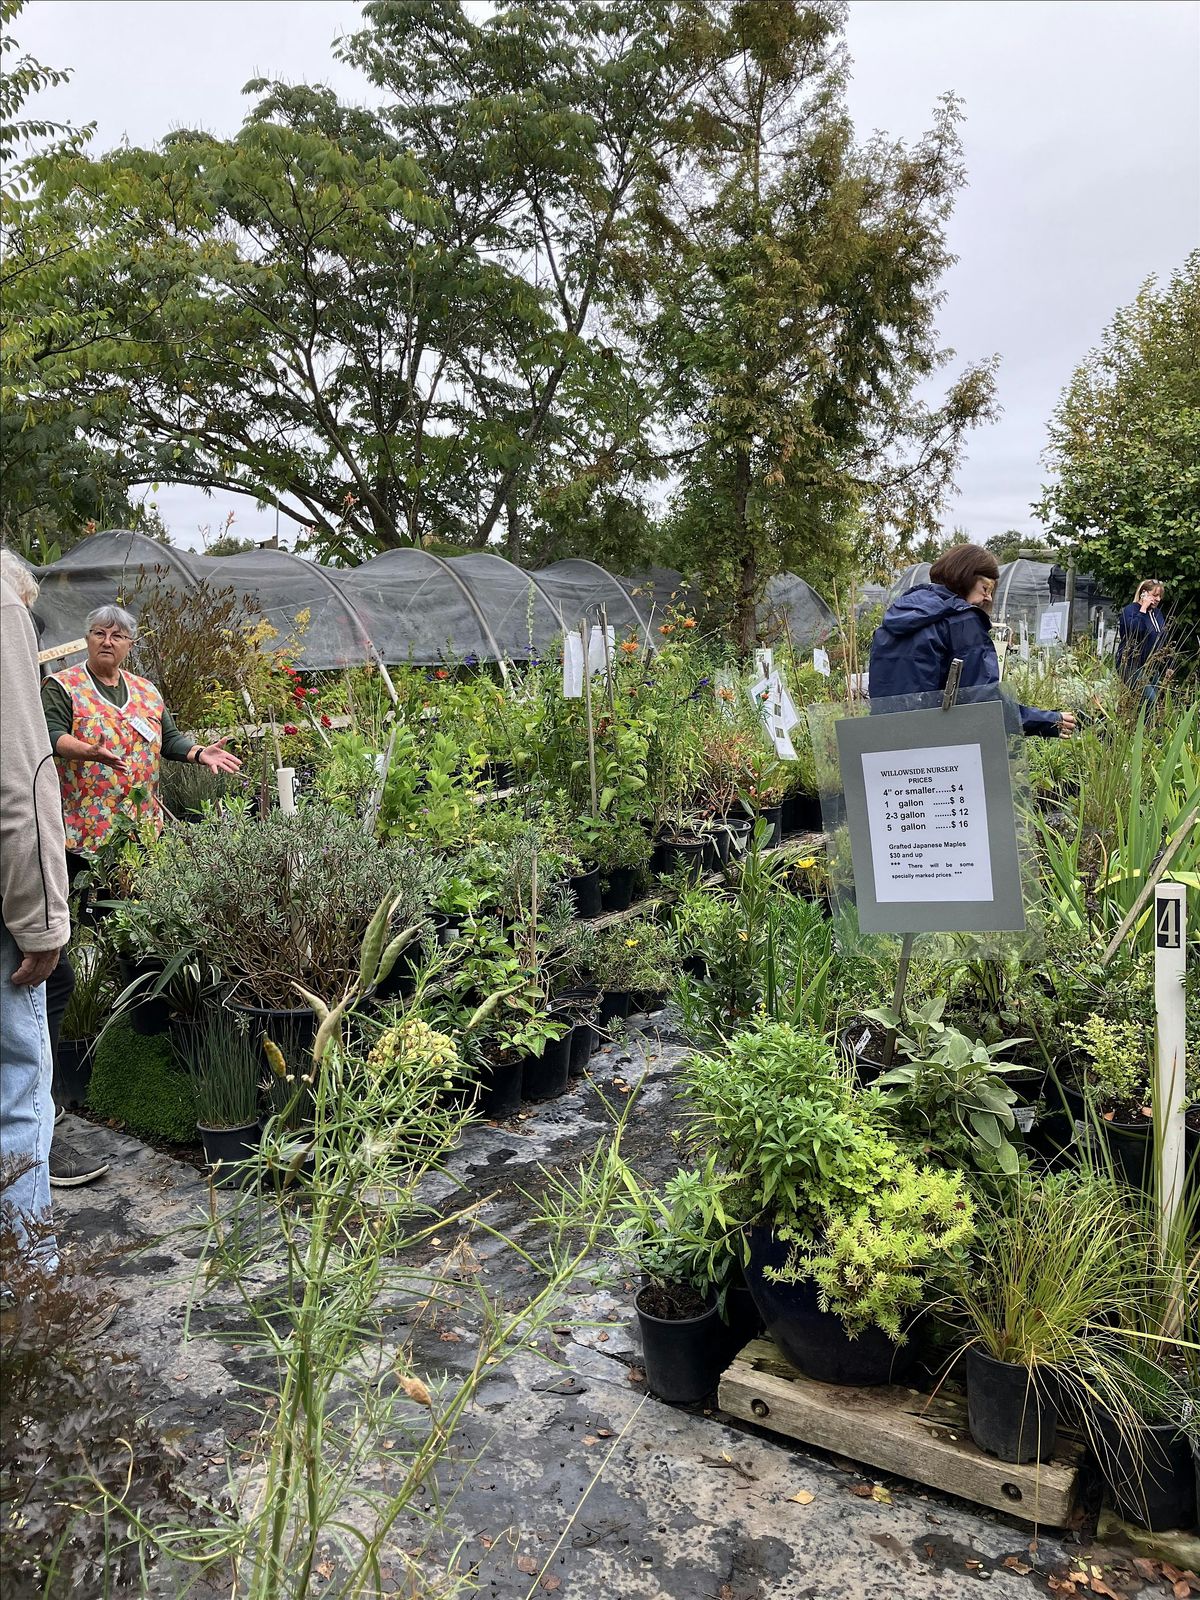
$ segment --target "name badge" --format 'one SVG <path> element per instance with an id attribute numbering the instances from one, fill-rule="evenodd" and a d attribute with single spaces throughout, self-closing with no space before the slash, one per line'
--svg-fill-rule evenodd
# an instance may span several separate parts
<path id="1" fill-rule="evenodd" d="M 128 722 L 141 737 L 148 742 L 152 742 L 155 736 L 153 727 L 144 719 L 140 717 L 129 717 Z"/>

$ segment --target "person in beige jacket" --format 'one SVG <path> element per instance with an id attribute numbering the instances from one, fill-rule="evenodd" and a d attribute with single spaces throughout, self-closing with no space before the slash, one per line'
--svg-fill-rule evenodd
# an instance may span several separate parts
<path id="1" fill-rule="evenodd" d="M 0 1204 L 22 1234 L 30 1218 L 49 1217 L 50 1203 L 48 1160 L 53 1127 L 52 1067 L 46 1017 L 44 985 L 70 935 L 64 831 L 59 786 L 41 706 L 35 627 L 26 607 L 14 590 L 0 577 L 0 1153 L 6 1181 L 0 1194 Z"/>

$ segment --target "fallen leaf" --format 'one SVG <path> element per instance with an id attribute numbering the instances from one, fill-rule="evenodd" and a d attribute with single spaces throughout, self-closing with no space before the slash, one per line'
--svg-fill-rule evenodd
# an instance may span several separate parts
<path id="1" fill-rule="evenodd" d="M 609 1338 L 609 1333 L 602 1331 L 597 1336 L 598 1342 L 607 1342 Z"/>
<path id="2" fill-rule="evenodd" d="M 556 1576 L 553 1575 L 542 1578 L 541 1583 L 541 1587 L 548 1592 L 552 1592 L 558 1589 L 561 1585 L 561 1579 Z"/>
<path id="3" fill-rule="evenodd" d="M 1191 1592 L 1191 1584 L 1183 1579 L 1181 1579 L 1173 1585 L 1173 1594 L 1176 1600 L 1186 1600 Z"/>
<path id="4" fill-rule="evenodd" d="M 882 1485 L 877 1484 L 872 1488 L 870 1497 L 877 1503 L 884 1504 L 893 1504 L 891 1492 Z"/>
<path id="5" fill-rule="evenodd" d="M 793 1502 L 805 1506 L 813 1503 L 815 1499 L 815 1495 L 810 1492 L 801 1490 L 789 1498 Z"/>
<path id="6" fill-rule="evenodd" d="M 494 1541 L 489 1537 L 481 1534 L 479 1541 L 485 1549 L 489 1550 L 493 1549 Z"/>
<path id="7" fill-rule="evenodd" d="M 1101 1577 L 1093 1573 L 1090 1584 L 1091 1592 L 1108 1598 L 1106 1600 L 1122 1600 L 1122 1596 L 1112 1589 Z M 1184 1586 L 1184 1594 L 1187 1595 L 1187 1586 Z"/>
<path id="8" fill-rule="evenodd" d="M 861 1498 L 873 1498 L 873 1490 L 872 1486 L 864 1484 L 851 1485 L 850 1492 L 854 1495 Z"/>
<path id="9" fill-rule="evenodd" d="M 330 1560 L 326 1559 L 316 1564 L 314 1571 L 323 1579 L 327 1580 L 332 1577 L 334 1570 L 334 1565 Z"/>
<path id="10" fill-rule="evenodd" d="M 1052 1575 L 1047 1580 L 1049 1589 L 1055 1594 L 1072 1595 L 1077 1593 L 1075 1584 L 1066 1578 L 1060 1579 Z"/>
<path id="11" fill-rule="evenodd" d="M 927 1558 L 932 1560 L 935 1555 L 935 1546 L 931 1544 L 924 1544 L 924 1552 Z"/>
<path id="12" fill-rule="evenodd" d="M 966 1568 L 973 1570 L 978 1570 L 982 1569 L 983 1562 L 976 1560 L 968 1559 L 964 1564 Z"/>
<path id="13" fill-rule="evenodd" d="M 597 1436 L 593 1434 L 584 1435 L 583 1442 L 585 1446 L 590 1446 L 596 1444 L 598 1440 Z"/>
<path id="14" fill-rule="evenodd" d="M 1010 1555 L 1003 1560 L 1002 1564 L 1005 1568 L 1013 1571 L 1019 1575 L 1026 1575 L 1033 1570 L 1030 1564 L 1023 1562 L 1017 1555 Z"/>
<path id="15" fill-rule="evenodd" d="M 432 1407 L 432 1398 L 425 1384 L 418 1378 L 405 1376 L 401 1376 L 399 1381 L 402 1388 L 407 1396 L 425 1407 Z"/>
<path id="16" fill-rule="evenodd" d="M 461 1335 L 452 1331 L 441 1332 L 439 1336 L 440 1342 L 445 1342 L 454 1343 L 461 1342 Z"/>
<path id="17" fill-rule="evenodd" d="M 518 1570 L 527 1575 L 535 1575 L 539 1570 L 537 1561 L 532 1556 L 522 1556 L 517 1559 L 516 1565 Z"/>
<path id="18" fill-rule="evenodd" d="M 645 1381 L 645 1375 L 644 1370 L 635 1366 L 628 1369 L 627 1380 L 632 1384 L 638 1384 Z"/>
<path id="19" fill-rule="evenodd" d="M 1156 1581 L 1161 1575 L 1160 1564 L 1147 1558 L 1135 1557 L 1131 1559 L 1133 1568 L 1143 1580 Z"/>

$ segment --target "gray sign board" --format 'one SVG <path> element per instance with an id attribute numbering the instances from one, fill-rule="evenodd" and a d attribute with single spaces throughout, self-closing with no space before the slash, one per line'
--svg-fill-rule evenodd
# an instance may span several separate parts
<path id="1" fill-rule="evenodd" d="M 1019 931 L 1026 927 L 1006 730 L 999 700 L 935 710 L 909 711 L 842 719 L 835 724 L 849 831 L 859 926 L 863 932 Z"/>

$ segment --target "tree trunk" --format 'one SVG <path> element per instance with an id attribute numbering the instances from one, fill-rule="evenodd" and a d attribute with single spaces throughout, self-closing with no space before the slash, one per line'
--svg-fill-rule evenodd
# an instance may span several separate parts
<path id="1" fill-rule="evenodd" d="M 751 482 L 751 461 L 748 447 L 738 447 L 736 455 L 733 501 L 734 525 L 733 536 L 735 549 L 738 553 L 738 584 L 735 598 L 734 633 L 735 645 L 742 659 L 748 659 L 755 646 L 757 635 L 757 606 L 759 579 L 758 555 L 748 520 L 748 505 Z"/>
<path id="2" fill-rule="evenodd" d="M 517 565 L 521 564 L 521 535 L 518 512 L 514 494 L 510 494 L 505 504 L 506 524 L 506 553 L 508 560 Z"/>

